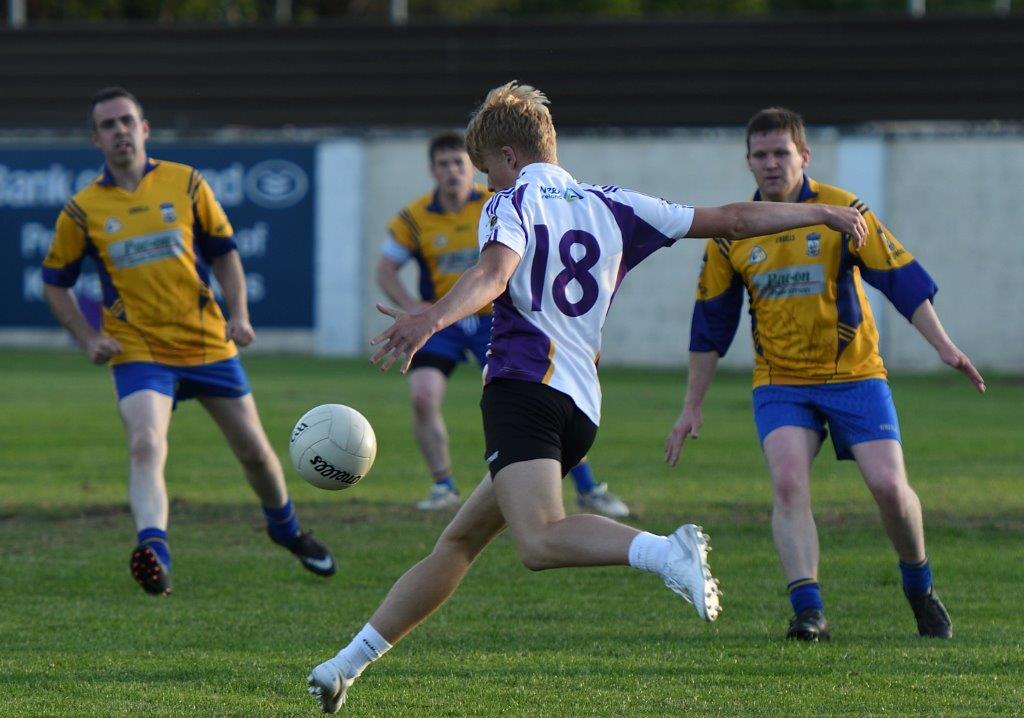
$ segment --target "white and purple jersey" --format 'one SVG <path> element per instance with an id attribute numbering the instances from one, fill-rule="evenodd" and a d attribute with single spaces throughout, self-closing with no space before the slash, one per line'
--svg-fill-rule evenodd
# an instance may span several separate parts
<path id="1" fill-rule="evenodd" d="M 523 168 L 514 186 L 495 195 L 486 205 L 480 220 L 480 250 L 497 241 L 522 257 L 503 294 L 495 300 L 486 381 L 502 378 L 542 382 L 570 396 L 580 410 L 598 425 L 600 418 L 601 393 L 596 367 L 601 345 L 601 330 L 614 295 L 626 273 L 656 250 L 671 245 L 690 229 L 694 209 L 613 186 L 596 186 L 578 182 L 558 165 L 535 163 Z"/>

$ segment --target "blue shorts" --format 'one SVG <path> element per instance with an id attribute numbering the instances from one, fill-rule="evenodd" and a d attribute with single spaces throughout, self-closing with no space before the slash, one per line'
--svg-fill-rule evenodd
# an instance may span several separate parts
<path id="1" fill-rule="evenodd" d="M 465 361 L 467 352 L 473 356 L 481 367 L 486 366 L 486 355 L 490 339 L 492 320 L 491 315 L 471 315 L 440 331 L 431 336 L 420 350 L 413 356 L 412 368 L 419 366 L 433 366 L 442 370 L 447 376 L 457 363 Z"/>
<path id="2" fill-rule="evenodd" d="M 850 447 L 868 441 L 884 439 L 901 440 L 897 414 L 888 383 L 880 378 L 860 381 L 800 386 L 770 385 L 755 388 L 753 394 L 754 416 L 761 444 L 770 432 L 782 426 L 802 427 L 817 431 L 823 441 L 831 430 L 833 444 L 837 458 L 841 460 L 853 459 Z"/>
<path id="3" fill-rule="evenodd" d="M 176 366 L 147 362 L 128 362 L 114 366 L 112 370 L 117 394 L 119 400 L 137 391 L 149 389 L 174 398 L 175 402 L 201 396 L 237 398 L 250 393 L 248 381 L 238 356 L 210 364 L 187 366 Z"/>

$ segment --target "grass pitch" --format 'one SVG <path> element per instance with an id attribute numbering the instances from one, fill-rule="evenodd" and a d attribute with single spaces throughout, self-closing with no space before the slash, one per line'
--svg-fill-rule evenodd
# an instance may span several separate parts
<path id="1" fill-rule="evenodd" d="M 519 565 L 509 537 L 501 536 L 481 557 L 454 598 L 358 681 L 344 710 L 352 716 L 1021 715 L 1024 698 L 1020 570 L 1024 562 L 1024 383 L 991 378 L 988 395 L 979 398 L 960 376 L 893 379 L 911 479 L 922 499 L 936 584 L 955 621 L 953 641 L 921 640 L 900 591 L 899 575 L 870 498 L 852 463 L 835 461 L 827 445 L 815 466 L 813 491 L 822 547 L 821 579 L 835 638 L 827 645 L 796 645 L 782 640 L 790 609 L 769 532 L 770 489 L 753 428 L 747 375 L 720 376 L 710 391 L 701 440 L 689 443 L 681 467 L 671 471 L 661 463 L 661 444 L 678 411 L 684 380 L 680 373 L 604 370 L 605 419 L 591 457 L 596 473 L 635 509 L 637 526 L 664 533 L 685 521 L 701 522 L 713 537 L 712 567 L 723 583 L 725 612 L 717 624 L 703 624 L 652 576 L 623 568 L 529 572 Z M 351 639 L 401 572 L 429 549 L 447 519 L 409 508 L 429 485 L 411 436 L 404 378 L 380 374 L 362 362 L 253 357 L 245 361 L 265 425 L 283 459 L 292 422 L 315 403 L 340 402 L 360 408 L 375 426 L 380 447 L 376 467 L 362 484 L 341 494 L 318 491 L 291 474 L 288 481 L 301 521 L 334 549 L 341 566 L 333 580 L 318 579 L 266 539 L 258 506 L 215 428 L 195 402 L 181 404 L 172 424 L 168 470 L 175 594 L 166 600 L 148 597 L 132 582 L 126 564 L 135 539 L 126 503 L 126 456 L 108 375 L 76 354 L 5 353 L 0 382 L 0 716 L 311 716 L 317 714 L 304 688 L 306 671 Z M 452 382 L 446 411 L 459 487 L 468 491 L 482 475 L 478 372 L 461 369 Z"/>

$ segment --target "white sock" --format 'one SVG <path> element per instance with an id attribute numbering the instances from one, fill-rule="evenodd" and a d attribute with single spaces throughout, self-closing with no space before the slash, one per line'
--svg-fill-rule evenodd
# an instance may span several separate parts
<path id="1" fill-rule="evenodd" d="M 640 532 L 632 541 L 629 548 L 629 563 L 632 567 L 642 570 L 660 574 L 665 566 L 671 544 L 667 537 L 655 535 L 648 532 Z"/>
<path id="2" fill-rule="evenodd" d="M 351 679 L 359 676 L 370 663 L 378 659 L 392 647 L 377 631 L 373 626 L 367 623 L 348 645 L 338 653 L 335 659 L 346 679 Z"/>

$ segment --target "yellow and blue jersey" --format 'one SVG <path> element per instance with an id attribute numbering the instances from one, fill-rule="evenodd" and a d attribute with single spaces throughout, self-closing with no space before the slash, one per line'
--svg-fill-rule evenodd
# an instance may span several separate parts
<path id="1" fill-rule="evenodd" d="M 715 351 L 724 356 L 737 330 L 745 290 L 748 296 L 755 353 L 754 387 L 772 384 L 803 385 L 885 378 L 886 373 L 878 348 L 878 332 L 861 281 L 878 288 L 908 321 L 921 302 L 932 299 L 938 288 L 925 270 L 857 196 L 839 188 L 819 183 L 805 176 L 798 201 L 856 207 L 868 224 L 868 239 L 859 250 L 847 236 L 822 225 L 740 240 L 713 239 L 708 242 L 701 271 L 691 327 L 690 351 Z"/>
<path id="2" fill-rule="evenodd" d="M 436 301 L 445 295 L 465 271 L 476 264 L 479 254 L 477 234 L 480 214 L 491 195 L 483 186 L 475 185 L 467 203 L 458 214 L 445 212 L 438 199 L 436 191 L 427 194 L 410 203 L 391 219 L 388 225 L 391 242 L 383 248 L 385 255 L 400 263 L 409 258 L 414 258 L 420 267 L 419 290 L 423 301 Z M 479 315 L 489 315 L 492 308 L 488 305 L 479 310 Z"/>
<path id="3" fill-rule="evenodd" d="M 76 283 L 85 256 L 94 258 L 103 290 L 103 330 L 119 341 L 124 351 L 110 360 L 113 365 L 129 362 L 154 362 L 177 366 L 189 366 L 222 361 L 238 354 L 234 343 L 226 339 L 226 324 L 210 286 L 208 265 L 213 259 L 235 249 L 232 228 L 207 181 L 192 167 L 172 162 L 147 160 L 146 172 L 134 193 L 117 186 L 107 169 L 95 181 L 81 190 L 66 204 L 58 217 L 54 239 L 43 264 L 43 281 L 50 284 L 69 288 Z"/>

